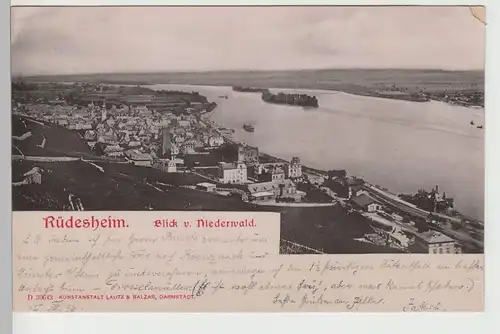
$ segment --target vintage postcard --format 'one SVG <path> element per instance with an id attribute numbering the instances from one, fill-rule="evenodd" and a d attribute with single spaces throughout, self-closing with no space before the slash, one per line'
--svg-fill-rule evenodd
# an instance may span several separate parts
<path id="1" fill-rule="evenodd" d="M 484 260 L 485 8 L 465 6 L 295 7 L 12 7 L 12 100 L 13 296 L 15 312 L 400 312 L 483 311 Z"/>

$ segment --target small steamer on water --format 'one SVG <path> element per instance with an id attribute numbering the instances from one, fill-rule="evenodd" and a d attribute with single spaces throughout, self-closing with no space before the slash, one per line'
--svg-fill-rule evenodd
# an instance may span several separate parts
<path id="1" fill-rule="evenodd" d="M 244 124 L 243 127 L 244 130 L 248 132 L 254 132 L 255 130 L 255 129 L 252 125 L 248 124 Z"/>

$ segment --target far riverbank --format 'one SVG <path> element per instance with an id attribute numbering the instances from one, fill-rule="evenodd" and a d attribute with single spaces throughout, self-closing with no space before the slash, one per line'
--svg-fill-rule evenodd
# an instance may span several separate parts
<path id="1" fill-rule="evenodd" d="M 469 106 L 484 106 L 484 71 L 452 71 L 417 69 L 413 70 L 407 69 L 305 69 L 306 70 L 270 71 L 226 71 L 192 72 L 148 73 L 111 73 L 75 75 L 36 76 L 20 78 L 13 78 L 13 80 L 65 82 L 84 82 L 141 85 L 172 84 L 188 85 L 233 86 L 268 88 L 322 90 L 342 92 L 356 95 L 377 97 L 385 99 L 405 100 L 423 102 L 427 99 L 446 102 L 456 105 Z M 426 98 L 422 98 L 421 93 L 427 94 Z"/>
<path id="2" fill-rule="evenodd" d="M 333 92 L 340 92 L 360 96 L 394 100 L 398 100 L 422 103 L 433 101 L 437 101 L 447 103 L 453 105 L 465 107 L 479 107 L 484 108 L 484 99 L 482 103 L 469 102 L 465 100 L 457 99 L 452 100 L 446 96 L 446 90 L 441 90 L 437 92 L 431 92 L 426 94 L 422 94 L 414 92 L 382 91 L 376 91 L 360 86 L 346 84 L 345 86 L 341 84 L 333 87 L 320 85 L 297 85 L 293 86 L 288 84 L 270 86 L 266 85 L 258 87 L 271 90 L 274 89 L 304 89 L 321 90 Z M 112 85 L 128 85 L 153 86 L 157 84 L 153 82 L 121 81 L 115 82 L 107 82 Z M 465 96 L 473 94 L 484 94 L 484 91 L 479 91 L 473 90 L 464 92 Z M 225 87 L 232 87 L 225 84 L 210 83 L 210 86 Z M 171 81 L 163 84 L 182 85 L 187 83 Z M 207 86 L 203 83 L 189 83 L 190 86 Z M 244 92 L 250 94 L 262 94 L 259 92 Z M 457 89 L 457 94 L 463 94 Z"/>

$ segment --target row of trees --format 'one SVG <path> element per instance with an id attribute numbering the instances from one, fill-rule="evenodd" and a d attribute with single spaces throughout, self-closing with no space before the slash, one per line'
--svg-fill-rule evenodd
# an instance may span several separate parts
<path id="1" fill-rule="evenodd" d="M 18 81 L 20 82 L 12 82 L 11 87 L 12 91 L 26 91 L 35 90 L 37 89 L 37 85 L 35 84 L 26 83 L 22 81 Z"/>
<path id="2" fill-rule="evenodd" d="M 319 106 L 317 98 L 315 96 L 311 96 L 304 94 L 286 94 L 281 92 L 277 94 L 273 94 L 267 91 L 262 94 L 262 100 L 266 102 L 282 104 L 304 106 L 315 107 Z"/>

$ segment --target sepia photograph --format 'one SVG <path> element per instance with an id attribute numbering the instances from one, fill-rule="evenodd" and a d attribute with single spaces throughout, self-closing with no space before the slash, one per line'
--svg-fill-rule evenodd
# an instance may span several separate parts
<path id="1" fill-rule="evenodd" d="M 11 7 L 12 154 L 12 211 L 190 211 L 269 212 L 280 213 L 280 254 L 480 254 L 484 253 L 485 85 L 485 25 L 477 11 L 468 6 L 324 6 L 158 7 Z M 213 226 L 242 223 L 220 216 Z"/>

